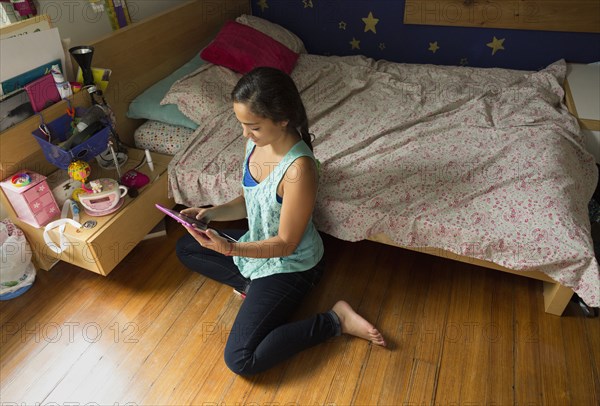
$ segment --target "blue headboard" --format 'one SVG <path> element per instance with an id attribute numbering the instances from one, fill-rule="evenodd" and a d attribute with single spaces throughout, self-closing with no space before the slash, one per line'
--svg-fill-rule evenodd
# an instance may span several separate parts
<path id="1" fill-rule="evenodd" d="M 448 65 L 463 65 L 477 67 L 496 67 L 518 69 L 537 70 L 559 59 L 565 59 L 569 62 L 587 63 L 600 61 L 600 33 L 586 33 L 539 31 L 493 28 L 478 28 L 403 24 L 405 0 L 252 0 L 252 10 L 253 14 L 284 26 L 299 36 L 304 42 L 309 53 L 324 55 L 351 55 L 360 54 L 377 59 L 384 59 L 396 62 Z"/>

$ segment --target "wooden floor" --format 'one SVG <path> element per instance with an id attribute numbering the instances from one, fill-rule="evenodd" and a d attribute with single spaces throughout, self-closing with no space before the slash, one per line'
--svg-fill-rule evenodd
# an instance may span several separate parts
<path id="1" fill-rule="evenodd" d="M 1 331 L 0 401 L 4 405 L 23 404 L 176 405 L 197 404 L 224 405 L 401 405 L 598 405 L 600 401 L 600 319 L 585 319 L 573 303 L 562 318 L 544 314 L 541 282 L 369 242 L 347 243 L 331 238 L 325 239 L 329 270 L 296 318 L 327 309 L 339 298 L 344 298 L 381 329 L 390 345 L 386 350 L 344 335 L 302 353 L 265 374 L 249 379 L 236 376 L 226 368 L 221 354 L 241 301 L 231 290 L 186 270 L 178 261 L 173 248 L 183 229 L 169 222 L 169 236 L 141 243 L 107 278 L 61 263 L 49 272 L 40 271 L 32 289 L 19 298 L 0 303 Z"/>

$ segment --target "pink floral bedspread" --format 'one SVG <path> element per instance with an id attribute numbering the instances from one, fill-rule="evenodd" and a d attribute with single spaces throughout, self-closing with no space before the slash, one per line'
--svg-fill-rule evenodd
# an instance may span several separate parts
<path id="1" fill-rule="evenodd" d="M 322 164 L 319 194 L 313 219 L 319 230 L 344 240 L 357 241 L 382 232 L 402 246 L 436 248 L 492 262 L 516 270 L 538 270 L 578 293 L 589 306 L 600 306 L 600 281 L 598 264 L 594 256 L 587 206 L 598 177 L 593 158 L 584 149 L 577 122 L 562 103 L 566 64 L 561 60 L 538 72 L 476 68 L 399 64 L 359 57 L 327 57 L 302 54 L 292 75 L 304 99 L 315 140 L 315 154 Z M 170 192 L 178 203 L 192 206 L 223 203 L 241 194 L 241 171 L 245 143 L 227 97 L 240 75 L 210 64 L 174 85 L 171 91 L 179 96 L 179 108 L 200 126 L 188 144 L 176 154 L 169 168 Z"/>

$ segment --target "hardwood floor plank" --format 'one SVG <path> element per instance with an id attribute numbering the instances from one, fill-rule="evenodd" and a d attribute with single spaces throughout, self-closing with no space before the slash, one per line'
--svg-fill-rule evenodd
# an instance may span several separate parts
<path id="1" fill-rule="evenodd" d="M 400 339 L 398 333 L 402 331 L 399 327 L 402 323 L 400 317 L 401 307 L 406 297 L 411 265 L 414 261 L 414 256 L 406 250 L 396 250 L 389 247 L 383 250 L 377 264 L 378 272 L 386 274 L 387 292 L 383 295 L 377 291 L 369 293 L 370 297 L 377 297 L 381 295 L 381 311 L 376 324 L 384 336 L 388 345 L 384 351 L 371 351 L 361 371 L 361 375 L 356 384 L 351 404 L 377 404 L 381 392 L 386 384 L 386 374 L 391 370 L 406 368 L 401 362 L 403 350 L 398 344 Z M 400 399 L 400 394 L 393 394 L 395 398 Z M 398 269 L 398 263 L 402 264 L 402 268 Z"/>
<path id="2" fill-rule="evenodd" d="M 45 301 L 43 294 L 40 300 L 45 305 L 39 312 L 37 305 L 25 313 L 23 319 L 27 320 L 19 334 L 15 335 L 14 340 L 3 343 L 3 348 L 9 354 L 2 356 L 3 387 L 7 386 L 19 370 L 14 365 L 26 365 L 27 361 L 22 356 L 32 359 L 50 344 L 55 344 L 60 341 L 69 341 L 72 335 L 80 334 L 82 329 L 85 325 L 69 319 L 71 312 L 103 294 L 102 281 L 98 276 L 64 263 L 60 263 L 42 279 L 38 281 L 38 285 L 42 291 L 54 293 L 55 298 L 49 298 Z M 57 281 L 63 281 L 62 274 L 67 275 L 63 285 L 66 289 L 65 293 L 61 295 L 56 292 L 61 289 L 54 289 L 53 284 Z"/>
<path id="3" fill-rule="evenodd" d="M 193 298 L 183 309 L 171 327 L 157 344 L 156 349 L 144 361 L 129 383 L 129 389 L 124 394 L 132 392 L 139 395 L 138 399 L 143 399 L 158 382 L 162 373 L 173 360 L 181 354 L 185 353 L 186 349 L 182 347 L 193 333 L 194 327 L 201 323 L 200 317 L 204 312 L 214 297 L 218 287 L 214 284 L 206 284 L 206 278 L 190 272 L 191 286 L 200 285 Z"/>
<path id="4" fill-rule="evenodd" d="M 539 325 L 539 318 L 544 316 L 540 308 L 541 300 L 539 293 L 539 282 L 526 280 L 526 283 L 520 283 L 516 285 L 515 294 L 515 315 L 514 326 L 515 330 L 514 379 L 515 404 L 543 404 L 541 377 L 540 349 L 541 339 Z M 531 294 L 537 290 L 539 294 Z"/>
<path id="5" fill-rule="evenodd" d="M 97 303 L 78 316 L 82 320 L 90 320 L 98 326 L 102 334 L 97 341 L 92 340 L 68 371 L 63 380 L 66 384 L 58 386 L 52 395 L 58 403 L 73 402 L 87 403 L 94 402 L 98 395 L 97 390 L 102 383 L 116 378 L 119 382 L 124 381 L 131 372 L 123 361 L 127 353 L 138 346 L 153 317 L 164 308 L 166 302 L 181 284 L 183 277 L 151 272 L 153 267 L 141 271 L 135 288 L 136 294 L 132 296 L 130 287 L 118 288 L 108 294 L 118 296 L 123 294 L 123 299 L 114 302 L 120 305 L 104 309 L 101 303 L 104 297 L 99 298 Z M 80 382 L 73 386 L 72 381 Z M 129 398 L 127 402 L 135 401 Z"/>
<path id="6" fill-rule="evenodd" d="M 212 366 L 216 364 L 222 365 L 222 371 L 228 372 L 223 360 L 223 352 L 227 333 L 223 328 L 220 320 L 226 307 L 230 301 L 236 299 L 230 289 L 221 286 L 215 281 L 207 280 L 204 285 L 211 290 L 205 294 L 212 297 L 203 313 L 198 315 L 197 321 L 193 328 L 166 365 L 148 393 L 137 401 L 141 404 L 157 404 L 162 405 L 171 404 L 176 405 L 187 404 L 196 396 L 198 385 L 206 379 Z"/>
<path id="7" fill-rule="evenodd" d="M 435 258 L 431 266 L 432 280 L 426 295 L 427 303 L 421 316 L 421 322 L 424 327 L 422 340 L 418 341 L 415 351 L 415 358 L 428 362 L 435 365 L 439 362 L 444 338 L 446 333 L 447 315 L 450 304 L 450 290 L 448 287 L 452 282 L 452 277 L 453 273 L 449 270 L 448 264 L 443 259 Z"/>
<path id="8" fill-rule="evenodd" d="M 10 334 L 4 335 L 2 345 L 3 352 L 1 356 L 0 377 L 3 387 L 9 386 L 18 376 L 20 365 L 26 365 L 34 359 L 47 346 L 58 339 L 68 337 L 68 333 L 63 336 L 63 330 L 65 315 L 60 313 L 61 309 L 65 309 L 67 303 L 72 303 L 67 298 L 65 293 L 64 300 L 59 300 L 49 303 L 48 307 L 33 316 L 29 317 L 25 314 L 26 321 L 15 326 L 15 330 L 8 330 L 12 325 L 5 326 Z M 73 287 L 72 292 L 81 297 L 76 302 L 81 303 L 89 299 L 78 289 Z"/>
<path id="9" fill-rule="evenodd" d="M 499 405 L 514 404 L 513 381 L 514 362 L 513 357 L 515 336 L 514 338 L 513 320 L 515 309 L 514 303 L 515 289 L 515 284 L 523 282 L 523 278 L 517 276 L 490 272 L 487 279 L 494 286 L 490 293 L 491 303 L 491 323 L 484 331 L 486 337 L 490 344 L 489 348 L 486 384 L 487 388 L 485 400 L 487 404 L 495 404 Z"/>
<path id="10" fill-rule="evenodd" d="M 417 386 L 408 379 L 406 394 L 404 399 L 405 403 L 418 398 L 419 403 L 431 404 L 434 400 L 437 377 L 437 367 L 440 361 L 445 338 L 448 312 L 450 305 L 450 297 L 452 276 L 444 259 L 436 258 L 432 263 L 431 269 L 432 277 L 426 296 L 427 304 L 423 309 L 419 322 L 421 326 L 421 339 L 416 342 L 413 358 L 413 366 L 422 370 L 417 371 L 420 377 L 427 378 L 428 382 L 420 382 Z M 415 371 L 411 369 L 411 377 L 414 377 Z"/>
<path id="11" fill-rule="evenodd" d="M 470 307 L 470 296 L 472 292 L 471 275 L 473 271 L 466 271 L 465 266 L 453 267 L 452 283 L 448 286 L 451 295 L 447 318 L 447 324 L 444 334 L 444 340 L 442 353 L 440 361 L 440 369 L 436 387 L 435 402 L 441 404 L 459 404 L 460 402 L 463 379 L 466 373 L 466 360 L 472 356 L 469 342 L 472 338 L 473 326 L 468 316 Z"/>
<path id="12" fill-rule="evenodd" d="M 106 282 L 117 278 L 117 275 L 108 280 L 95 275 L 90 280 L 87 273 L 73 279 L 80 281 L 81 292 L 75 289 L 76 295 L 68 295 L 69 302 L 63 306 L 54 315 L 42 322 L 55 327 L 59 340 L 46 339 L 44 343 L 40 342 L 40 348 L 32 352 L 33 357 L 26 363 L 27 368 L 15 375 L 15 379 L 8 384 L 3 385 L 4 394 L 33 403 L 42 401 L 53 390 L 56 383 L 62 381 L 65 375 L 69 373 L 74 362 L 90 347 L 100 343 L 103 335 L 105 339 L 110 336 L 110 308 L 117 308 L 130 299 L 131 294 L 127 288 L 123 289 L 119 284 L 112 285 Z M 121 277 L 124 281 L 135 280 L 137 276 L 125 273 Z M 112 299 L 107 307 L 107 297 Z"/>
<path id="13" fill-rule="evenodd" d="M 284 372 L 287 366 L 287 362 L 283 364 L 256 376 L 248 377 L 241 377 L 235 376 L 230 371 L 228 375 L 234 379 L 230 381 L 228 377 L 223 379 L 227 379 L 231 383 L 224 391 L 221 395 L 221 397 L 215 396 L 215 403 L 220 404 L 255 404 L 260 405 L 273 403 L 275 395 L 278 391 L 284 380 Z M 303 382 L 295 382 L 295 384 L 301 385 Z M 221 375 L 226 375 L 222 371 Z M 286 384 L 291 384 L 287 381 Z"/>
<path id="14" fill-rule="evenodd" d="M 578 318 L 585 323 L 584 328 L 586 340 L 586 345 L 582 343 L 578 344 L 582 347 L 588 347 L 588 355 L 591 362 L 591 373 L 593 377 L 593 392 L 590 388 L 589 392 L 595 393 L 595 397 L 597 401 L 596 404 L 600 404 L 600 317 L 593 318 L 581 318 L 581 312 L 578 308 L 577 314 Z M 585 374 L 588 369 L 580 371 Z"/>
<path id="15" fill-rule="evenodd" d="M 22 350 L 29 351 L 24 347 L 30 340 L 45 341 L 43 331 L 48 320 L 52 320 L 54 315 L 68 304 L 75 297 L 81 300 L 88 300 L 86 292 L 95 293 L 93 289 L 88 289 L 88 284 L 93 284 L 97 279 L 89 275 L 76 281 L 73 277 L 76 273 L 82 271 L 61 262 L 54 271 L 54 275 L 45 275 L 49 279 L 40 278 L 26 294 L 13 300 L 13 302 L 0 302 L 0 310 L 3 314 L 5 309 L 11 309 L 13 303 L 19 308 L 18 312 L 5 311 L 13 314 L 12 318 L 7 317 L 2 326 L 2 345 L 0 349 L 1 365 L 5 365 Z M 36 301 L 29 301 L 27 306 L 21 308 L 21 301 L 29 298 L 35 295 Z M 69 278 L 59 278 L 64 274 L 71 274 Z M 54 284 L 60 284 L 59 286 L 54 287 Z"/>
<path id="16" fill-rule="evenodd" d="M 568 377 L 567 377 L 563 335 L 560 317 L 555 317 L 540 312 L 538 318 L 540 345 L 538 346 L 539 350 L 540 364 L 541 368 L 540 375 L 542 390 L 543 404 L 573 404 L 570 400 L 570 391 L 567 385 Z"/>
<path id="17" fill-rule="evenodd" d="M 225 395 L 229 392 L 229 388 L 238 377 L 226 368 L 224 361 L 210 365 L 206 365 L 209 370 L 206 379 L 197 382 L 197 390 L 195 395 L 191 400 L 190 405 L 202 404 L 205 402 L 221 402 L 225 399 Z M 230 300 L 224 313 L 220 321 L 223 330 L 222 337 L 224 350 L 227 339 L 231 334 L 235 334 L 232 330 L 233 324 L 243 300 L 232 294 L 232 300 Z M 231 400 L 225 400 L 225 404 L 232 403 L 236 403 Z M 222 286 L 221 288 L 231 292 L 230 288 Z"/>
<path id="18" fill-rule="evenodd" d="M 183 312 L 191 303 L 198 292 L 204 281 L 195 275 L 191 275 L 187 270 L 182 270 L 188 274 L 182 280 L 181 286 L 172 297 L 164 301 L 164 308 L 158 309 L 155 314 L 149 309 L 143 309 L 144 317 L 152 319 L 150 324 L 144 326 L 144 321 L 137 318 L 133 321 L 136 325 L 135 344 L 124 349 L 119 344 L 108 350 L 123 361 L 119 362 L 127 368 L 119 367 L 120 374 L 114 374 L 98 384 L 92 398 L 100 404 L 116 404 L 139 398 L 146 392 L 144 390 L 134 391 L 131 385 L 142 367 L 151 368 L 145 361 L 154 354 L 163 352 L 160 345 Z M 157 298 L 152 301 L 158 301 L 162 298 Z"/>
<path id="19" fill-rule="evenodd" d="M 417 253 L 411 253 L 414 262 L 410 262 L 410 268 L 406 270 L 408 274 L 408 280 L 397 279 L 399 285 L 394 290 L 402 291 L 403 293 L 398 302 L 389 300 L 384 303 L 393 303 L 392 313 L 397 314 L 398 324 L 393 335 L 387 337 L 393 345 L 394 360 L 386 368 L 384 383 L 379 394 L 378 405 L 402 404 L 410 384 L 411 368 L 414 362 L 420 342 L 425 339 L 425 325 L 423 321 L 423 315 L 427 312 L 428 300 L 427 296 L 434 279 L 432 271 L 434 259 L 423 254 Z"/>
<path id="20" fill-rule="evenodd" d="M 409 405 L 415 404 L 419 405 L 424 404 L 432 404 L 435 390 L 438 366 L 434 364 L 417 359 L 413 359 L 407 391 L 403 403 Z"/>
<path id="21" fill-rule="evenodd" d="M 595 372 L 595 358 L 589 355 L 595 349 L 594 344 L 589 342 L 589 336 L 580 333 L 587 330 L 586 325 L 590 327 L 600 323 L 584 323 L 591 320 L 586 320 L 575 315 L 581 310 L 573 303 L 570 303 L 560 321 L 561 323 L 563 349 L 557 349 L 557 352 L 564 352 L 566 380 L 566 387 L 569 392 L 569 402 L 573 405 L 587 405 L 600 404 L 600 385 L 598 380 L 598 376 Z M 585 345 L 586 341 L 592 346 Z"/>
<path id="22" fill-rule="evenodd" d="M 464 372 L 461 378 L 460 394 L 459 401 L 466 404 L 475 403 L 486 398 L 487 385 L 482 385 L 482 377 L 488 383 L 487 375 L 490 368 L 489 356 L 491 344 L 487 336 L 488 328 L 491 324 L 491 312 L 490 299 L 493 287 L 488 278 L 490 271 L 473 266 L 469 270 L 470 281 L 469 304 L 465 310 L 466 314 L 462 322 L 464 338 L 464 344 L 467 349 L 466 357 L 462 361 L 464 365 Z"/>
<path id="23" fill-rule="evenodd" d="M 352 404 L 357 385 L 360 385 L 363 379 L 367 379 L 373 385 L 372 377 L 377 375 L 371 373 L 376 371 L 368 367 L 374 366 L 369 361 L 373 358 L 373 364 L 378 364 L 380 359 L 388 359 L 391 350 L 365 341 L 355 339 L 358 349 L 354 356 L 357 365 L 353 367 L 354 362 L 350 362 L 344 372 L 336 374 L 334 381 L 330 388 L 325 401 L 326 404 L 335 403 Z M 360 304 L 354 309 L 384 334 L 380 324 L 382 316 L 381 312 L 383 298 L 389 295 L 389 283 L 391 279 L 391 271 L 387 257 L 389 251 L 383 247 L 377 246 L 369 259 L 373 267 L 372 276 L 368 283 Z"/>

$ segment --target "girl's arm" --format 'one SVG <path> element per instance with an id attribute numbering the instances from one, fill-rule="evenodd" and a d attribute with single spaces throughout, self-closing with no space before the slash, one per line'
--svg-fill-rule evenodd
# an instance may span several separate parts
<path id="1" fill-rule="evenodd" d="M 190 217 L 193 217 L 199 220 L 203 218 L 208 222 L 213 221 L 233 221 L 247 218 L 247 215 L 245 201 L 243 194 L 227 203 L 209 208 L 188 208 L 181 211 L 181 213 Z"/>

